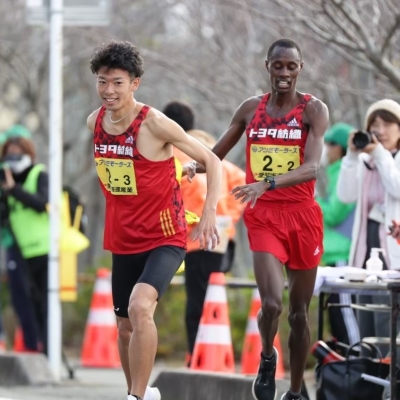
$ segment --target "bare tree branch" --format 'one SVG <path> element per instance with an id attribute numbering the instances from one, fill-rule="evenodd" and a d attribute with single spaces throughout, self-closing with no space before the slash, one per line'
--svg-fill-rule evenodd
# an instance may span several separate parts
<path id="1" fill-rule="evenodd" d="M 400 14 L 399 14 L 395 16 L 395 21 L 390 29 L 389 29 L 385 39 L 384 40 L 381 51 L 381 55 L 384 56 L 388 49 L 391 41 L 394 36 L 398 30 L 400 25 Z"/>

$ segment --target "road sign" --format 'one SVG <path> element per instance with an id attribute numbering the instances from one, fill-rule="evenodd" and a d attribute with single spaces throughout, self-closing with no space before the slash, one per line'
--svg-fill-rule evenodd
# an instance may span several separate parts
<path id="1" fill-rule="evenodd" d="M 110 21 L 111 5 L 111 0 L 64 0 L 63 15 L 63 26 L 104 26 L 108 25 Z M 26 20 L 28 25 L 49 25 L 49 6 L 50 0 L 26 0 Z"/>

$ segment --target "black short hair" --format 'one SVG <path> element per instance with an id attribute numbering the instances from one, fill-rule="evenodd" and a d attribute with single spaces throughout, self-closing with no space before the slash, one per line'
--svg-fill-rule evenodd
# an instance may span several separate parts
<path id="1" fill-rule="evenodd" d="M 90 66 L 91 70 L 95 75 L 103 67 L 110 69 L 121 69 L 127 71 L 132 79 L 142 76 L 144 72 L 143 65 L 143 60 L 139 53 L 138 49 L 131 43 L 127 41 L 117 41 L 113 40 L 107 43 L 104 43 L 99 47 L 95 49 L 90 61 Z"/>
<path id="2" fill-rule="evenodd" d="M 174 121 L 181 126 L 184 131 L 188 131 L 194 129 L 195 118 L 193 110 L 190 106 L 182 102 L 178 101 L 172 101 L 165 106 L 163 112 L 166 116 Z"/>
<path id="3" fill-rule="evenodd" d="M 299 54 L 300 60 L 302 60 L 302 54 L 299 45 L 294 41 L 290 39 L 286 38 L 282 38 L 277 40 L 272 43 L 268 50 L 267 56 L 268 60 L 270 59 L 275 48 L 279 47 L 284 48 L 291 49 L 295 49 L 297 50 Z"/>

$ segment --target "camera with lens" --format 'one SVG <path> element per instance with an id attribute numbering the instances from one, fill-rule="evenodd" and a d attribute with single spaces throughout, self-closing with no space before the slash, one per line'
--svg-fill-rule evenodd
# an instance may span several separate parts
<path id="1" fill-rule="evenodd" d="M 368 144 L 372 143 L 372 134 L 369 132 L 361 130 L 358 130 L 354 135 L 353 139 L 353 143 L 356 148 L 360 150 L 365 148 Z"/>

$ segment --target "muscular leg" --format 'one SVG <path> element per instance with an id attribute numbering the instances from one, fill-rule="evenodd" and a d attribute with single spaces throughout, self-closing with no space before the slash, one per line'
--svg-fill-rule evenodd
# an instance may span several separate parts
<path id="1" fill-rule="evenodd" d="M 157 348 L 157 332 L 153 317 L 157 303 L 158 293 L 155 288 L 145 283 L 139 283 L 135 285 L 130 298 L 128 310 L 129 319 L 133 329 L 129 346 L 129 366 L 131 377 L 131 381 L 130 394 L 139 396 L 143 399 L 153 366 Z"/>
<path id="2" fill-rule="evenodd" d="M 129 318 L 117 317 L 118 339 L 118 349 L 121 363 L 125 376 L 127 382 L 127 386 L 130 391 L 130 389 L 132 384 L 131 379 L 129 364 L 129 345 L 131 338 L 132 330 L 132 326 L 130 322 Z"/>
<path id="3" fill-rule="evenodd" d="M 258 314 L 258 324 L 262 341 L 263 355 L 267 357 L 272 355 L 273 351 L 273 342 L 278 329 L 279 317 L 282 311 L 282 296 L 284 288 L 284 279 L 282 263 L 270 253 L 260 252 L 254 252 L 253 255 L 255 276 L 261 299 L 261 308 Z"/>
<path id="4" fill-rule="evenodd" d="M 289 324 L 291 328 L 289 338 L 290 361 L 291 381 L 291 390 L 296 393 L 301 392 L 302 383 L 306 362 L 310 347 L 310 334 L 308 322 L 309 322 L 308 316 L 309 306 L 313 293 L 316 278 L 317 268 L 306 270 L 295 270 L 287 268 L 289 288 Z"/>

